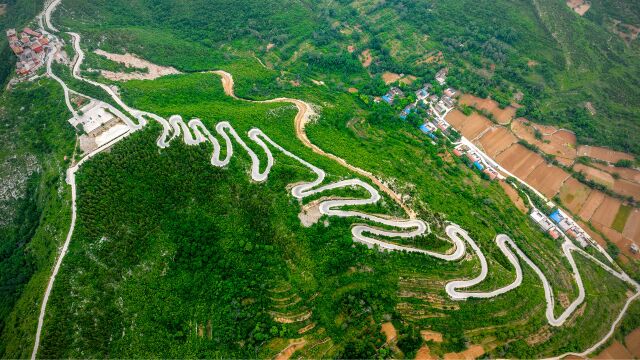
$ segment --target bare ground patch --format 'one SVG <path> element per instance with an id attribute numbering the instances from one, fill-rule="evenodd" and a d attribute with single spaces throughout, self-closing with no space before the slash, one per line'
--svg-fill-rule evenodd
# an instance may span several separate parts
<path id="1" fill-rule="evenodd" d="M 181 73 L 173 67 L 167 67 L 154 64 L 146 60 L 140 58 L 133 54 L 128 53 L 122 54 L 113 54 L 99 49 L 94 51 L 97 54 L 105 57 L 112 61 L 123 64 L 127 67 L 139 69 L 147 69 L 147 73 L 139 72 L 126 73 L 101 70 L 101 73 L 105 78 L 116 81 L 141 80 L 152 80 L 162 76 Z"/>

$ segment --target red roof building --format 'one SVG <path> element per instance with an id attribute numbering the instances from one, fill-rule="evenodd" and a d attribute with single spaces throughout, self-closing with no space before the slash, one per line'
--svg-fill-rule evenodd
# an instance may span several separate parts
<path id="1" fill-rule="evenodd" d="M 39 37 L 39 42 L 43 45 L 45 45 L 49 44 L 49 41 L 47 37 L 43 36 L 40 39 Z"/>
<path id="2" fill-rule="evenodd" d="M 39 53 L 43 51 L 43 48 L 40 42 L 36 41 L 31 44 L 31 49 L 37 53 Z"/>
<path id="3" fill-rule="evenodd" d="M 21 46 L 13 45 L 12 44 L 11 48 L 15 55 L 19 55 L 23 53 L 23 48 Z"/>
<path id="4" fill-rule="evenodd" d="M 27 36 L 23 33 L 21 38 L 21 42 L 24 44 L 28 44 L 30 41 L 29 37 Z"/>
<path id="5" fill-rule="evenodd" d="M 489 176 L 490 180 L 494 180 L 495 179 L 497 175 L 493 172 L 488 169 L 485 169 L 483 172 Z"/>
<path id="6" fill-rule="evenodd" d="M 461 157 L 463 155 L 462 152 L 461 153 L 458 149 L 454 149 L 453 152 L 453 154 L 459 157 Z"/>
<path id="7" fill-rule="evenodd" d="M 550 229 L 548 233 L 549 233 L 549 234 L 554 240 L 558 238 L 560 236 L 556 229 Z"/>
<path id="8" fill-rule="evenodd" d="M 38 37 L 42 35 L 40 33 L 33 30 L 30 28 L 26 27 L 23 29 L 23 33 L 26 33 L 28 35 Z"/>

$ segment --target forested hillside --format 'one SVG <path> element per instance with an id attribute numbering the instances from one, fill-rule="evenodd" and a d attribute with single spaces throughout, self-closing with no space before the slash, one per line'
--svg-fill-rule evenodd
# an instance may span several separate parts
<path id="1" fill-rule="evenodd" d="M 615 22 L 637 26 L 640 11 L 636 1 L 593 0 L 591 8 L 582 18 L 559 0 L 480 0 L 435 1 L 431 0 L 347 1 L 240 3 L 228 1 L 201 2 L 145 1 L 97 1 L 89 3 L 71 0 L 63 3 L 60 20 L 63 24 L 81 30 L 94 40 L 90 48 L 104 47 L 116 51 L 133 51 L 160 63 L 174 66 L 187 71 L 211 69 L 241 60 L 254 61 L 253 56 L 263 59 L 267 66 L 290 74 L 293 79 L 310 77 L 322 79 L 339 91 L 354 86 L 359 89 L 376 88 L 384 71 L 408 74 L 427 79 L 445 65 L 451 69 L 450 84 L 482 96 L 490 96 L 505 105 L 512 102 L 516 93 L 524 93 L 519 114 L 537 122 L 561 125 L 576 131 L 580 143 L 602 145 L 640 155 L 639 137 L 640 92 L 636 86 L 640 80 L 640 46 L 638 40 L 626 41 L 617 32 Z M 366 49 L 373 58 L 366 69 L 361 65 L 362 53 Z M 221 17 L 210 14 L 228 14 Z"/>
<path id="2" fill-rule="evenodd" d="M 496 234 L 507 234 L 551 283 L 551 305 L 555 317 L 581 296 L 569 258 L 563 254 L 563 243 L 542 231 L 527 213 L 527 196 L 479 172 L 453 153 L 451 141 L 440 132 L 434 140 L 418 130 L 415 114 L 400 122 L 396 113 L 440 68 L 449 67 L 448 85 L 508 105 L 521 96 L 518 114 L 539 122 L 558 124 L 575 130 L 581 143 L 600 144 L 640 155 L 640 46 L 619 33 L 621 24 L 640 24 L 639 4 L 621 0 L 593 0 L 587 14 L 579 16 L 561 0 L 288 0 L 284 1 L 62 0 L 53 17 L 67 58 L 78 59 L 66 30 L 78 33 L 86 56 L 80 74 L 115 87 L 105 90 L 73 76 L 69 64 L 55 62 L 51 69 L 70 89 L 109 103 L 119 96 L 127 105 L 168 119 L 171 115 L 200 119 L 212 131 L 220 121 L 228 121 L 265 166 L 267 155 L 248 132 L 257 127 L 286 150 L 328 173 L 324 184 L 352 178 L 372 185 L 373 181 L 343 164 L 361 167 L 402 196 L 401 203 L 430 225 L 430 235 L 387 239 L 391 243 L 446 253 L 453 251 L 445 230 L 451 223 L 459 224 L 477 244 L 488 262 L 488 278 L 467 290 L 485 293 L 516 282 L 516 266 L 497 245 Z M 541 358 L 589 348 L 606 335 L 634 289 L 580 253 L 574 253 L 586 298 L 561 326 L 550 326 L 540 274 L 522 262 L 522 283 L 509 292 L 486 299 L 454 300 L 444 288 L 449 281 L 478 277 L 482 261 L 477 250 L 453 262 L 417 253 L 371 249 L 353 240 L 354 225 L 373 224 L 372 220 L 321 215 L 309 222 L 306 211 L 318 199 L 368 196 L 361 188 L 333 189 L 301 199 L 292 196 L 292 185 L 313 180 L 316 174 L 273 147 L 275 159 L 267 181 L 251 179 L 250 158 L 236 139 L 232 141 L 235 153 L 226 167 L 212 166 L 212 144 L 188 145 L 177 135 L 166 148 L 157 146 L 163 129 L 149 117 L 149 124 L 121 138 L 81 166 L 76 173 L 77 218 L 69 250 L 56 277 L 44 319 L 38 358 L 273 358 L 295 341 L 305 341 L 294 358 L 414 358 L 424 344 L 435 358 L 473 348 L 492 358 Z M 65 182 L 66 169 L 80 157 L 76 130 L 71 126 L 60 83 L 46 76 L 16 85 L 0 96 L 0 358 L 23 358 L 31 356 L 39 310 L 52 263 L 71 223 L 70 188 Z M 130 52 L 157 64 L 174 66 L 180 73 L 151 80 L 111 81 L 99 69 L 133 70 L 93 53 L 96 48 L 119 54 Z M 298 109 L 288 102 L 247 102 L 224 93 L 217 68 L 232 73 L 237 96 L 249 99 L 269 99 L 286 96 L 310 102 L 316 115 L 303 131 L 313 144 L 344 161 L 320 155 L 302 143 L 293 122 Z M 410 80 L 397 84 L 410 95 L 392 107 L 372 102 L 389 88 L 382 75 Z M 406 216 L 400 204 L 384 193 L 380 201 L 357 209 L 386 218 Z M 640 326 L 640 306 L 635 300 L 612 338 L 618 340 Z M 0 18 L 6 26 L 21 25 L 42 8 L 25 2 L 7 8 L 23 15 Z M 640 278 L 640 262 L 632 260 L 622 266 L 636 280 Z M 383 325 L 397 329 L 397 339 L 385 338 Z M 441 335 L 439 341 L 424 339 L 425 330 Z M 589 255 L 607 261 L 593 246 L 588 248 Z"/>

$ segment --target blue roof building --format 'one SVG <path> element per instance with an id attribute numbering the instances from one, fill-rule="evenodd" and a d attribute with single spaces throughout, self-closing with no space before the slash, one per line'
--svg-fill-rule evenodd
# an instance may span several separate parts
<path id="1" fill-rule="evenodd" d="M 479 162 L 481 161 L 476 161 L 472 164 L 479 170 L 483 170 L 484 168 L 484 166 Z"/>
<path id="2" fill-rule="evenodd" d="M 551 214 L 550 217 L 553 220 L 557 223 L 560 223 L 563 219 L 562 215 L 559 212 L 559 210 L 557 210 Z"/>
<path id="3" fill-rule="evenodd" d="M 393 96 L 392 98 L 391 96 L 387 94 L 387 95 L 382 96 L 382 99 L 389 104 L 392 104 L 393 100 Z"/>
<path id="4" fill-rule="evenodd" d="M 431 129 L 430 129 L 425 125 L 427 124 L 424 124 L 420 126 L 420 130 L 425 133 L 428 134 L 432 132 Z"/>

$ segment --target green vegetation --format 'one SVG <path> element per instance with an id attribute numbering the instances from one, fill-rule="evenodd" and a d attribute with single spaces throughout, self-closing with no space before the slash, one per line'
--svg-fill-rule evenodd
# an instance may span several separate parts
<path id="1" fill-rule="evenodd" d="M 617 231 L 621 233 L 622 233 L 623 230 L 631 212 L 634 209 L 630 206 L 625 205 L 621 205 L 616 215 L 612 224 L 612 228 Z"/>
<path id="2" fill-rule="evenodd" d="M 270 344 L 279 344 L 279 337 L 297 338 L 297 330 L 309 322 L 317 325 L 305 336 L 311 344 L 330 337 L 333 350 L 315 356 L 383 356 L 386 352 L 380 349 L 379 324 L 391 318 L 412 325 L 401 329 L 399 347 L 410 355 L 421 342 L 410 328 L 431 328 L 444 334 L 446 341 L 433 349 L 439 354 L 464 350 L 467 342 L 478 343 L 493 335 L 499 343 L 515 338 L 523 339 L 544 325 L 543 295 L 533 272 L 526 267 L 524 285 L 491 301 L 452 302 L 445 296 L 441 280 L 475 276 L 478 260 L 450 263 L 414 254 L 384 253 L 354 245 L 349 230 L 351 219 L 328 218 L 309 228 L 302 227 L 297 216 L 299 208 L 285 189 L 289 183 L 311 179 L 312 174 L 287 157 L 276 153 L 276 164 L 266 183 L 254 184 L 247 177 L 248 158 L 240 150 L 226 169 L 210 166 L 210 145 L 187 147 L 177 140 L 160 152 L 155 143 L 160 128 L 153 124 L 87 163 L 78 174 L 78 225 L 50 301 L 41 353 L 45 357 L 146 357 L 159 356 L 238 357 L 273 356 Z M 497 184 L 485 182 L 456 159 L 444 160 L 445 145 L 433 145 L 412 126 L 388 117 L 375 125 L 365 122 L 354 130 L 345 125 L 358 110 L 350 96 L 315 93 L 316 103 L 335 104 L 321 108 L 322 120 L 309 128 L 309 136 L 322 147 L 385 178 L 398 178 L 401 192 L 411 194 L 413 207 L 441 234 L 445 218 L 460 224 L 477 240 L 491 264 L 490 278 L 478 288 L 491 289 L 511 283 L 514 270 L 492 241 L 497 232 L 508 232 L 546 271 L 557 292 L 576 296 L 572 280 L 555 242 L 543 236 L 512 204 Z M 291 123 L 295 109 L 283 104 L 261 105 L 235 101 L 222 94 L 217 77 L 207 73 L 123 83 L 120 90 L 129 104 L 167 116 L 171 114 L 202 118 L 210 128 L 220 120 L 229 120 L 241 135 L 256 125 L 279 144 L 328 171 L 331 180 L 352 175 L 333 162 L 312 153 L 296 140 Z M 609 314 L 619 308 L 626 286 L 616 280 L 603 281 L 608 275 L 587 262 L 581 265 L 589 284 L 589 317 L 577 317 L 574 326 L 592 329 L 587 332 L 567 330 L 532 349 L 519 346 L 501 347 L 498 353 L 513 356 L 549 355 L 588 346 L 606 328 Z M 278 324 L 273 314 L 303 314 L 311 310 L 311 318 L 302 323 Z M 297 303 L 282 308 L 276 298 L 301 297 Z M 408 294 L 432 293 L 439 300 L 433 302 Z M 58 324 L 75 324 L 73 333 Z M 418 316 L 423 311 L 445 318 Z M 495 329 L 485 332 L 468 332 L 483 327 Z"/>
<path id="3" fill-rule="evenodd" d="M 32 347 L 35 326 L 36 314 L 34 310 L 39 302 L 58 247 L 66 235 L 70 217 L 70 195 L 65 182 L 65 170 L 68 165 L 65 157 L 70 157 L 74 146 L 74 130 L 66 120 L 68 115 L 59 85 L 50 79 L 31 84 L 22 84 L 3 94 L 0 100 L 3 122 L 0 132 L 0 174 L 3 193 L 12 195 L 2 197 L 0 201 L 3 216 L 0 222 L 0 237 L 2 241 L 0 253 L 0 356 L 5 357 L 27 356 L 26 350 Z"/>
<path id="4" fill-rule="evenodd" d="M 230 121 L 242 137 L 257 126 L 281 146 L 327 171 L 327 182 L 356 176 L 337 163 L 315 154 L 297 140 L 292 124 L 296 107 L 281 103 L 258 104 L 234 100 L 223 94 L 218 76 L 198 72 L 221 68 L 234 74 L 237 95 L 254 99 L 293 96 L 318 104 L 320 119 L 306 127 L 311 142 L 390 183 L 433 228 L 434 234 L 410 241 L 414 245 L 444 252 L 448 244 L 441 239 L 448 221 L 460 224 L 480 246 L 491 268 L 487 280 L 471 290 L 495 289 L 513 282 L 514 268 L 494 243 L 495 234 L 506 233 L 543 270 L 553 286 L 557 315 L 563 307 L 560 299 L 574 300 L 578 294 L 569 265 L 556 242 L 547 236 L 512 204 L 498 183 L 485 181 L 460 159 L 451 156 L 447 139 L 434 143 L 415 128 L 416 118 L 398 121 L 396 109 L 371 101 L 386 89 L 380 76 L 385 70 L 417 76 L 411 85 L 399 85 L 408 93 L 430 81 L 437 70 L 448 65 L 450 85 L 481 96 L 491 96 L 504 107 L 518 89 L 525 94 L 521 116 L 574 128 L 582 142 L 604 144 L 638 153 L 637 108 L 637 45 L 625 46 L 605 29 L 612 16 L 634 20 L 594 1 L 593 14 L 578 19 L 562 2 L 489 0 L 425 1 L 391 0 L 381 4 L 366 1 L 264 2 L 133 0 L 64 1 L 53 22 L 82 34 L 87 53 L 97 48 L 118 53 L 129 51 L 158 64 L 174 66 L 187 74 L 117 84 L 124 99 L 131 106 L 167 117 L 201 118 L 211 130 L 218 121 Z M 211 167 L 211 145 L 187 146 L 176 138 L 166 150 L 155 146 L 160 127 L 153 123 L 85 164 L 78 173 L 78 219 L 73 239 L 51 295 L 40 352 L 42 358 L 144 357 L 271 358 L 284 347 L 285 340 L 304 336 L 310 345 L 299 351 L 305 357 L 384 358 L 392 355 L 380 332 L 380 324 L 392 320 L 399 332 L 397 347 L 410 358 L 422 344 L 418 330 L 427 328 L 443 333 L 444 342 L 429 345 L 436 356 L 461 351 L 471 344 L 491 344 L 489 356 L 533 358 L 586 349 L 604 334 L 625 301 L 627 286 L 590 261 L 576 255 L 588 300 L 564 327 L 550 329 L 552 337 L 537 344 L 527 340 L 546 327 L 543 290 L 535 273 L 525 266 L 522 286 L 492 300 L 451 301 L 442 286 L 449 280 L 476 277 L 480 264 L 475 256 L 453 263 L 415 254 L 381 252 L 353 243 L 350 228 L 358 219 L 324 218 L 307 228 L 298 219 L 301 204 L 288 193 L 289 184 L 313 179 L 313 174 L 293 160 L 276 152 L 274 167 L 266 183 L 253 183 L 247 175 L 249 158 L 239 147 L 227 168 Z M 0 134 L 25 149 L 44 165 L 25 182 L 25 196 L 14 204 L 16 221 L 1 234 L 10 241 L 2 249 L 2 357 L 21 358 L 30 356 L 37 309 L 55 253 L 69 225 L 68 187 L 63 182 L 74 142 L 59 88 L 49 80 L 18 87 L 1 100 L 14 128 Z M 58 64 L 53 69 L 71 88 L 109 102 L 104 91 L 72 79 L 68 68 Z M 385 196 L 379 204 L 358 208 L 382 214 L 403 215 L 397 204 Z M 121 70 L 120 66 L 89 54 L 87 66 Z M 374 60 L 367 70 L 360 66 L 358 54 L 368 48 Z M 357 190 L 342 189 L 322 195 L 361 196 Z M 599 114 L 588 115 L 581 104 L 592 100 Z M 267 159 L 258 145 L 247 141 L 263 161 Z M 550 212 L 536 195 L 531 200 L 544 211 Z M 624 329 L 633 329 L 635 321 L 626 319 Z M 348 87 L 357 87 L 359 94 L 347 94 Z M 425 54 L 438 59 L 424 63 Z M 566 41 L 574 31 L 578 41 Z M 586 43 L 586 33 L 596 44 Z"/>
<path id="5" fill-rule="evenodd" d="M 234 3 L 222 1 L 188 3 L 109 0 L 87 2 L 68 0 L 64 9 L 58 12 L 56 21 L 83 33 L 91 50 L 100 47 L 116 52 L 131 51 L 157 63 L 175 66 L 185 72 L 229 67 L 241 60 L 255 62 L 255 55 L 269 68 L 276 70 L 267 82 L 255 83 L 250 96 L 270 97 L 277 90 L 304 93 L 303 88 L 296 88 L 290 81 L 321 79 L 334 90 L 343 91 L 352 85 L 370 95 L 381 95 L 379 75 L 386 71 L 415 75 L 417 79 L 409 88 L 418 88 L 425 82 L 431 82 L 436 71 L 445 66 L 449 66 L 448 84 L 483 97 L 490 96 L 504 107 L 518 90 L 525 94 L 518 114 L 539 122 L 559 125 L 575 131 L 580 143 L 603 145 L 640 155 L 640 128 L 635 120 L 640 112 L 640 93 L 635 85 L 640 79 L 637 42 L 627 44 L 610 30 L 614 20 L 626 19 L 637 26 L 638 8 L 619 1 L 593 6 L 585 17 L 580 17 L 562 2 L 546 0 L 527 1 L 461 0 L 444 2 L 396 0 L 388 1 L 383 5 L 364 1 L 322 1 L 306 4 L 291 0 L 286 3 Z M 371 78 L 358 63 L 358 55 L 367 48 L 374 60 L 368 68 Z M 598 111 L 592 116 L 583 106 L 588 101 Z M 354 53 L 347 52 L 347 45 L 354 45 Z M 210 14 L 236 14 L 219 18 Z M 244 81 L 256 81 L 260 78 L 247 77 Z"/>

